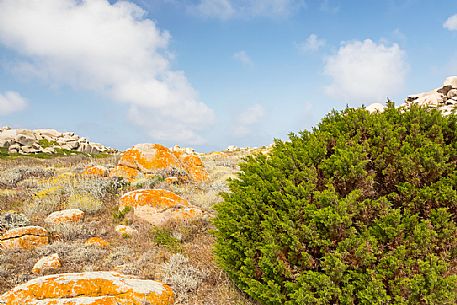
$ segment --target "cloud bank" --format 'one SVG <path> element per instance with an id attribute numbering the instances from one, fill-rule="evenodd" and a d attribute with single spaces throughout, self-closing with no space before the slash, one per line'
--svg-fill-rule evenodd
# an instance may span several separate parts
<path id="1" fill-rule="evenodd" d="M 386 101 L 386 94 L 393 95 L 399 92 L 402 88 L 404 84 L 408 67 L 404 52 L 397 43 L 387 47 L 384 43 L 376 43 L 369 39 L 361 41 L 344 42 L 337 52 L 326 59 L 324 70 L 327 75 L 331 77 L 332 83 L 326 87 L 326 93 L 335 98 L 342 99 L 346 102 L 361 102 L 370 103 L 374 101 Z"/>
<path id="2" fill-rule="evenodd" d="M 198 144 L 204 141 L 198 133 L 213 121 L 214 115 L 211 109 L 202 102 L 182 71 L 173 70 L 170 66 L 169 47 L 170 36 L 168 32 L 160 30 L 152 20 L 144 18 L 145 12 L 139 7 L 127 1 L 122 1 L 111 4 L 106 0 L 83 1 L 79 0 L 0 0 L 0 43 L 20 54 L 20 60 L 14 69 L 41 78 L 53 85 L 65 85 L 80 89 L 92 90 L 106 95 L 117 101 L 125 103 L 129 106 L 128 117 L 156 140 L 166 140 L 189 144 Z"/>
<path id="3" fill-rule="evenodd" d="M 27 100 L 20 95 L 19 93 L 12 91 L 6 91 L 4 94 L 0 93 L 0 115 L 8 115 L 13 113 L 18 112 L 26 108 L 28 104 Z"/>

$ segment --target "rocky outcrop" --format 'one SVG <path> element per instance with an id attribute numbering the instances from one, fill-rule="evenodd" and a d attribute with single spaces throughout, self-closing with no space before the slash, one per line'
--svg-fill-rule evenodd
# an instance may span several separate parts
<path id="1" fill-rule="evenodd" d="M 154 225 L 161 225 L 170 220 L 189 220 L 202 215 L 203 213 L 200 209 L 191 206 L 188 201 L 169 191 L 161 189 L 146 190 L 146 188 L 125 193 L 120 199 L 119 207 L 120 211 L 126 207 L 133 207 L 134 215 Z"/>
<path id="2" fill-rule="evenodd" d="M 65 209 L 67 210 L 63 210 L 54 212 L 47 216 L 46 220 L 45 218 L 45 223 L 57 225 L 55 224 L 70 223 L 74 223 L 79 222 L 83 219 L 85 214 L 82 210 L 78 209 Z"/>
<path id="3" fill-rule="evenodd" d="M 123 178 L 131 182 L 135 180 L 140 174 L 139 170 L 127 166 L 119 165 L 113 168 L 109 173 L 109 177 L 114 177 Z"/>
<path id="4" fill-rule="evenodd" d="M 108 153 L 115 152 L 115 150 L 98 143 L 91 142 L 85 138 L 78 135 L 73 132 L 63 132 L 63 133 L 53 129 L 37 129 L 33 130 L 21 129 L 12 129 L 8 127 L 0 128 L 0 148 L 7 148 L 9 153 L 30 154 L 43 153 L 54 154 L 63 150 L 94 154 L 101 153 Z"/>
<path id="5" fill-rule="evenodd" d="M 48 232 L 44 228 L 37 226 L 26 226 L 13 229 L 6 232 L 0 236 L 0 248 L 7 249 L 32 249 L 49 243 Z"/>
<path id="6" fill-rule="evenodd" d="M 451 111 L 457 111 L 457 76 L 451 76 L 446 79 L 441 87 L 435 89 L 430 91 L 416 94 L 410 95 L 406 98 L 405 103 L 399 106 L 401 108 L 409 108 L 411 105 L 416 104 L 420 106 L 439 109 L 445 116 L 453 112 Z M 366 108 L 370 113 L 377 112 L 383 112 L 385 107 L 382 104 L 376 103 L 370 105 Z"/>
<path id="7" fill-rule="evenodd" d="M 123 175 L 129 177 L 128 179 L 132 179 L 140 173 L 145 175 L 152 174 L 158 174 L 167 177 L 179 177 L 183 180 L 190 180 L 198 182 L 202 182 L 208 180 L 208 175 L 199 156 L 195 153 L 193 149 L 188 148 L 182 149 L 177 146 L 171 149 L 159 144 L 138 144 L 127 150 L 122 154 L 117 167 L 110 174 L 110 176 L 119 176 Z M 131 169 L 136 170 L 138 174 L 132 172 L 130 176 L 127 169 Z"/>
<path id="8" fill-rule="evenodd" d="M 34 274 L 43 274 L 43 273 L 48 271 L 55 270 L 61 267 L 61 264 L 59 256 L 56 252 L 55 254 L 49 256 L 43 257 L 35 264 L 32 270 L 33 275 Z"/>
<path id="9" fill-rule="evenodd" d="M 104 304 L 119 304 L 142 305 L 146 304 L 157 305 L 166 305 L 173 304 L 174 300 L 174 295 L 172 289 L 168 286 L 156 281 L 139 279 L 134 277 L 113 272 L 86 272 L 84 273 L 71 273 L 50 275 L 34 279 L 24 284 L 17 286 L 0 297 L 0 305 L 2 302 L 11 305 L 38 304 L 42 305 L 63 304 L 73 305 Z"/>

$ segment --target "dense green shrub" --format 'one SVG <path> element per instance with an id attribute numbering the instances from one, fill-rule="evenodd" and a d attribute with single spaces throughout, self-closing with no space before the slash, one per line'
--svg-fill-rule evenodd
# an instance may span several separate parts
<path id="1" fill-rule="evenodd" d="M 365 109 L 347 109 L 341 112 L 332 111 L 312 132 L 305 131 L 290 135 L 290 142 L 277 141 L 270 155 L 249 157 L 242 165 L 238 178 L 230 181 L 230 192 L 223 195 L 224 201 L 217 206 L 216 229 L 216 256 L 221 266 L 243 291 L 265 304 L 457 304 L 457 114 L 443 117 L 439 111 L 413 107 L 407 111 L 398 110 L 390 103 L 385 113 L 369 114 Z"/>

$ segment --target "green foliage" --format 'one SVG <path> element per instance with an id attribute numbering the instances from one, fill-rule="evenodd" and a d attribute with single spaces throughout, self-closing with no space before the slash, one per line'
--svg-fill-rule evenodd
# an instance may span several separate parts
<path id="1" fill-rule="evenodd" d="M 112 216 L 115 223 L 123 223 L 128 224 L 128 220 L 125 220 L 125 218 L 129 212 L 130 212 L 134 209 L 133 208 L 129 206 L 125 206 L 124 208 L 119 210 L 119 209 L 116 208 L 112 213 Z"/>
<path id="2" fill-rule="evenodd" d="M 413 107 L 405 112 L 397 109 L 390 103 L 384 113 L 369 114 L 365 109 L 347 109 L 341 112 L 332 111 L 312 132 L 305 131 L 290 135 L 290 142 L 277 141 L 270 155 L 249 157 L 242 163 L 239 178 L 229 181 L 230 192 L 223 195 L 224 201 L 216 206 L 217 214 L 215 221 L 217 240 L 215 250 L 218 262 L 239 287 L 251 296 L 266 304 L 457 304 L 457 118 L 455 114 L 444 117 L 439 111 Z"/>
<path id="3" fill-rule="evenodd" d="M 38 144 L 43 148 L 47 148 L 53 146 L 57 146 L 59 145 L 57 141 L 50 141 L 46 139 L 40 139 L 42 140 L 38 140 Z"/>
<path id="4" fill-rule="evenodd" d="M 152 238 L 155 243 L 164 247 L 167 248 L 172 251 L 177 252 L 181 251 L 181 244 L 179 240 L 173 236 L 173 234 L 168 229 L 160 227 L 152 227 L 150 231 L 150 234 Z"/>

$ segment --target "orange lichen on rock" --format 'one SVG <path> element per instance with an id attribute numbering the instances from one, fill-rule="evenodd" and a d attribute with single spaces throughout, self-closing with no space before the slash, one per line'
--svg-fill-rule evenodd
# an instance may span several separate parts
<path id="1" fill-rule="evenodd" d="M 122 209 L 128 206 L 133 208 L 134 215 L 154 225 L 161 225 L 170 220 L 188 220 L 194 218 L 203 214 L 203 213 L 200 209 L 192 207 L 188 202 L 188 201 L 173 193 L 162 189 L 156 189 L 152 190 L 137 190 L 124 194 L 120 199 L 119 209 Z"/>
<path id="2" fill-rule="evenodd" d="M 122 165 L 137 169 L 144 173 L 153 173 L 164 170 L 171 170 L 175 169 L 182 170 L 182 166 L 180 162 L 172 152 L 165 146 L 158 144 L 137 144 L 123 153 L 119 161 L 119 165 Z"/>
<path id="3" fill-rule="evenodd" d="M 25 227 L 20 227 L 12 229 L 6 232 L 0 236 L 0 248 L 7 249 L 13 249 L 17 248 L 28 249 L 32 249 L 42 245 L 46 245 L 49 243 L 48 232 L 44 228 L 37 226 L 27 226 Z"/>
<path id="4" fill-rule="evenodd" d="M 144 304 L 159 305 L 166 305 L 173 304 L 174 300 L 174 294 L 170 287 L 157 281 L 140 279 L 114 272 L 87 272 L 83 273 L 73 273 L 50 275 L 34 279 L 24 284 L 17 286 L 0 297 L 0 301 L 2 301 L 9 305 L 38 304 L 43 305 L 61 304 L 72 305 L 120 305 L 140 305 Z"/>
<path id="5" fill-rule="evenodd" d="M 61 264 L 59 256 L 56 252 L 55 254 L 41 258 L 34 266 L 32 270 L 33 275 L 34 274 L 41 274 L 46 271 L 50 270 L 54 270 L 60 268 Z"/>
<path id="6" fill-rule="evenodd" d="M 196 155 L 187 155 L 183 154 L 180 156 L 180 160 L 184 166 L 184 167 L 186 171 L 189 175 L 192 180 L 199 182 L 203 182 L 208 180 L 208 173 L 204 167 L 201 158 Z"/>
<path id="7" fill-rule="evenodd" d="M 148 206 L 160 209 L 174 208 L 180 206 L 186 207 L 190 204 L 186 200 L 172 192 L 166 190 L 160 189 L 139 189 L 127 193 L 123 195 L 120 199 L 120 208 L 128 206 L 135 208 L 141 206 Z"/>
<path id="8" fill-rule="evenodd" d="M 98 176 L 103 177 L 107 177 L 109 172 L 107 168 L 103 166 L 98 166 L 98 165 L 96 166 L 90 166 L 86 167 L 84 171 L 82 173 L 83 175 Z"/>
<path id="9" fill-rule="evenodd" d="M 135 179 L 140 175 L 140 173 L 137 169 L 126 166 L 120 165 L 118 165 L 111 170 L 109 174 L 109 177 L 117 177 L 124 178 L 129 181 L 131 182 Z"/>
<path id="10" fill-rule="evenodd" d="M 74 223 L 79 222 L 83 220 L 85 214 L 82 210 L 78 209 L 65 209 L 67 210 L 63 210 L 54 212 L 47 216 L 45 220 L 46 223 L 51 224 L 72 223 Z"/>
<path id="11" fill-rule="evenodd" d="M 85 245 L 92 245 L 97 246 L 102 248 L 106 248 L 110 246 L 110 243 L 102 238 L 100 237 L 90 237 L 90 238 L 86 240 Z"/>

